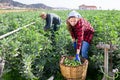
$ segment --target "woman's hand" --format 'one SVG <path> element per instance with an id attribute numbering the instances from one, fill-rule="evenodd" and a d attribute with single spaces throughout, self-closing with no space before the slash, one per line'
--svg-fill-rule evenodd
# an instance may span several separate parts
<path id="1" fill-rule="evenodd" d="M 76 54 L 75 59 L 75 61 L 79 61 L 81 64 L 81 61 L 79 55 L 80 54 Z"/>

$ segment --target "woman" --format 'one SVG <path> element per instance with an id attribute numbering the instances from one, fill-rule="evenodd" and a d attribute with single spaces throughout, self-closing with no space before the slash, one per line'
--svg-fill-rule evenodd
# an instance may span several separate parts
<path id="1" fill-rule="evenodd" d="M 87 59 L 88 59 L 88 50 L 93 37 L 94 31 L 93 27 L 91 25 L 88 21 L 81 17 L 81 16 L 78 12 L 74 11 L 73 11 L 69 13 L 67 21 L 67 27 L 69 32 L 70 32 L 72 39 L 73 45 L 74 43 L 74 48 L 76 51 L 76 55 L 75 59 L 76 61 L 80 61 L 80 59 L 79 55 L 81 52 L 82 58 Z"/>

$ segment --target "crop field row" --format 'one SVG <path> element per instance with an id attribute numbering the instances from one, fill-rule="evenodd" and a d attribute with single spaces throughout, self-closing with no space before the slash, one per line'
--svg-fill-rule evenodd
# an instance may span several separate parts
<path id="1" fill-rule="evenodd" d="M 61 74 L 59 67 L 59 62 L 61 55 L 75 55 L 75 52 L 72 46 L 71 38 L 70 35 L 67 30 L 65 21 L 66 23 L 67 16 L 70 11 L 71 10 L 39 10 L 35 11 L 28 11 L 20 12 L 16 11 L 8 14 L 9 10 L 7 13 L 1 14 L 0 15 L 0 36 L 24 26 L 33 22 L 35 22 L 35 24 L 33 24 L 15 33 L 0 40 L 0 54 L 1 58 L 5 60 L 5 64 L 4 69 L 2 74 L 2 78 L 5 80 L 47 80 L 50 76 L 55 75 L 55 80 L 64 80 L 63 76 Z M 103 75 L 100 71 L 100 66 L 103 66 L 104 57 L 103 50 L 97 50 L 96 45 L 100 42 L 105 42 L 103 43 L 118 45 L 118 50 L 112 52 L 112 57 L 113 61 L 111 66 L 114 68 L 118 68 L 120 71 L 120 61 L 119 59 L 120 55 L 119 51 L 120 43 L 119 38 L 120 40 L 120 11 L 114 11 L 116 10 L 108 11 L 96 11 L 98 10 L 90 11 L 82 11 L 78 10 L 78 11 L 82 16 L 83 17 L 89 21 L 93 27 L 94 27 L 95 31 L 94 37 L 89 51 L 89 66 L 88 70 L 87 79 L 85 80 L 101 80 L 103 76 Z M 50 13 L 54 13 L 60 16 L 62 20 L 62 24 L 60 27 L 59 31 L 56 32 L 56 36 L 55 40 L 56 42 L 55 46 L 51 45 L 51 40 L 50 36 L 51 34 L 48 30 L 46 33 L 43 29 L 45 22 L 39 16 L 39 14 L 43 11 Z M 120 76 L 119 76 L 114 80 L 119 80 Z M 1 9 L 0 12 L 1 13 Z"/>

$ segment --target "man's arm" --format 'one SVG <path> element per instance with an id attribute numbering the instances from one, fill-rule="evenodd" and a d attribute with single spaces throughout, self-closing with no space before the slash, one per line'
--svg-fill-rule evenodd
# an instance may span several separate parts
<path id="1" fill-rule="evenodd" d="M 49 14 L 47 14 L 46 23 L 45 28 L 44 26 L 44 30 L 50 29 L 50 28 L 52 25 L 53 17 Z"/>

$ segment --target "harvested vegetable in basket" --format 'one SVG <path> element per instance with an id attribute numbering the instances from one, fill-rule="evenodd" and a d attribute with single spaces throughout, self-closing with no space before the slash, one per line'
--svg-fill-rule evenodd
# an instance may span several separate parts
<path id="1" fill-rule="evenodd" d="M 63 65 L 64 64 L 67 66 L 75 66 L 73 67 L 78 66 L 81 64 L 79 61 L 75 61 L 74 59 L 65 58 Z"/>

